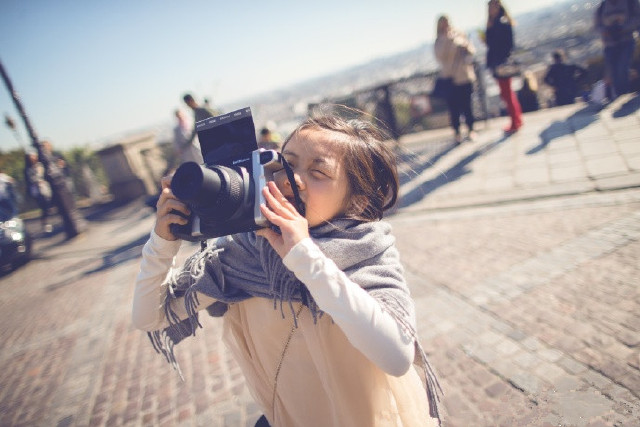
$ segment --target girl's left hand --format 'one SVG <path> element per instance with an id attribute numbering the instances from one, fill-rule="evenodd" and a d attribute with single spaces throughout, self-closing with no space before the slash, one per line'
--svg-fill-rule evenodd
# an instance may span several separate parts
<path id="1" fill-rule="evenodd" d="M 273 224 L 279 227 L 282 234 L 279 234 L 269 228 L 264 228 L 255 233 L 267 239 L 276 252 L 283 258 L 287 255 L 290 250 L 299 242 L 309 236 L 308 226 L 308 222 L 282 194 L 273 181 L 270 181 L 262 191 L 267 204 L 261 206 L 261 210 L 266 219 Z"/>

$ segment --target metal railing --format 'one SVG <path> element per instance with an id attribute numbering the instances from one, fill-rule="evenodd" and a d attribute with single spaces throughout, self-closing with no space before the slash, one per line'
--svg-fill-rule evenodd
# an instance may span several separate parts
<path id="1" fill-rule="evenodd" d="M 409 134 L 424 130 L 442 128 L 449 126 L 448 110 L 445 100 L 430 97 L 433 86 L 438 75 L 438 71 L 417 73 L 410 76 L 371 87 L 358 90 L 346 96 L 327 98 L 318 103 L 309 104 L 308 108 L 310 113 L 320 107 L 324 108 L 333 104 L 339 104 L 362 111 L 374 117 L 382 124 L 393 139 L 397 139 L 403 135 Z M 489 115 L 487 106 L 486 85 L 483 67 L 476 62 L 474 66 L 477 76 L 472 97 L 472 105 L 474 116 L 477 120 L 486 120 Z"/>

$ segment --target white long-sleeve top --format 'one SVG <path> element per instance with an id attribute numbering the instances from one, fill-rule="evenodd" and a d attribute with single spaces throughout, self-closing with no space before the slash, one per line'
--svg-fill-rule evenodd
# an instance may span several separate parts
<path id="1" fill-rule="evenodd" d="M 394 376 L 401 376 L 407 372 L 414 359 L 414 339 L 406 335 L 393 317 L 382 309 L 381 305 L 361 287 L 352 281 L 338 268 L 334 262 L 323 254 L 310 237 L 296 244 L 282 261 L 308 289 L 321 310 L 328 314 L 341 329 L 351 344 L 382 370 Z M 150 238 L 143 248 L 141 266 L 135 285 L 132 319 L 137 328 L 148 331 L 163 329 L 169 325 L 164 313 L 163 304 L 166 293 L 166 277 L 174 263 L 175 257 L 180 247 L 180 241 L 166 241 L 152 231 Z M 181 319 L 188 317 L 181 297 L 172 301 L 172 308 Z M 215 301 L 206 295 L 198 294 L 199 309 L 204 309 Z"/>
<path id="2" fill-rule="evenodd" d="M 441 68 L 440 72 L 442 77 L 448 77 L 453 78 L 454 84 L 459 85 L 475 82 L 476 78 L 472 63 L 475 49 L 466 37 L 461 33 L 451 29 L 447 34 L 439 34 L 434 44 L 434 54 Z"/>

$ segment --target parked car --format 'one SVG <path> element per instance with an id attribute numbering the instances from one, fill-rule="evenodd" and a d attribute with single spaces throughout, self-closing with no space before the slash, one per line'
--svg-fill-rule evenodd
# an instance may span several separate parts
<path id="1" fill-rule="evenodd" d="M 27 262 L 31 255 L 32 239 L 26 229 L 23 221 L 15 215 L 15 210 L 4 206 L 0 202 L 0 268 L 6 269 L 8 267 L 14 268 Z"/>

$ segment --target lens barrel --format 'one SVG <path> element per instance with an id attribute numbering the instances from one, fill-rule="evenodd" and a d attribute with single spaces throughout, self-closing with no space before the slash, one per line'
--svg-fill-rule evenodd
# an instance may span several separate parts
<path id="1" fill-rule="evenodd" d="M 211 200 L 212 196 L 215 200 L 222 186 L 219 175 L 216 172 L 206 168 L 194 162 L 185 162 L 176 171 L 171 182 L 171 189 L 174 195 L 181 200 L 196 205 L 204 204 Z"/>
<path id="2" fill-rule="evenodd" d="M 177 169 L 171 181 L 171 190 L 176 197 L 189 205 L 192 210 L 200 217 L 202 223 L 215 225 L 234 216 L 241 207 L 244 197 L 244 187 L 241 175 L 233 169 L 223 166 L 217 166 L 207 167 L 194 162 L 185 162 Z"/>

